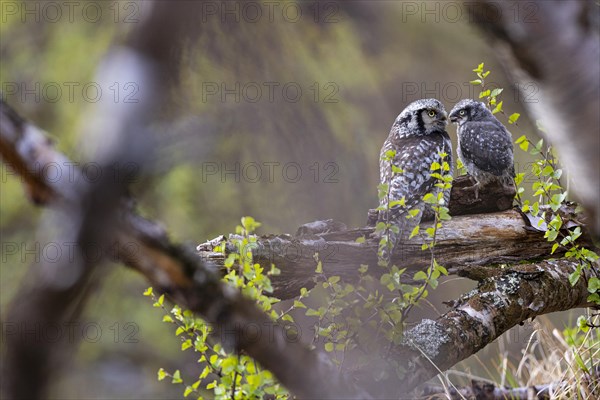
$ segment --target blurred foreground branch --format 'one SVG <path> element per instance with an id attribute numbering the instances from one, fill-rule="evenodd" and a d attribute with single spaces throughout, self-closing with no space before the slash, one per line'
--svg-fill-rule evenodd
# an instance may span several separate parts
<path id="1" fill-rule="evenodd" d="M 139 102 L 124 105 L 104 101 L 97 104 L 90 118 L 85 120 L 86 137 L 84 141 L 89 159 L 105 167 L 102 172 L 108 177 L 99 185 L 88 185 L 79 168 L 55 149 L 42 131 L 20 118 L 4 101 L 0 100 L 0 156 L 22 178 L 30 197 L 37 204 L 50 206 L 70 215 L 54 222 L 69 234 L 54 239 L 66 246 L 75 244 L 77 254 L 86 252 L 86 247 L 101 244 L 102 256 L 120 261 L 142 273 L 158 291 L 168 294 L 172 300 L 198 314 L 215 326 L 216 330 L 229 333 L 223 344 L 253 357 L 295 395 L 304 398 L 369 398 L 368 394 L 344 378 L 327 358 L 296 341 L 289 341 L 284 327 L 274 322 L 249 299 L 222 283 L 220 275 L 195 253 L 171 242 L 159 224 L 140 217 L 133 209 L 133 202 L 124 197 L 125 182 L 118 175 L 125 162 L 135 166 L 138 173 L 151 171 L 155 147 L 147 126 L 156 119 L 157 107 L 178 77 L 178 64 L 183 46 L 198 32 L 197 19 L 203 2 L 186 2 L 174 6 L 171 1 L 144 2 L 145 11 L 142 23 L 138 24 L 123 47 L 113 47 L 100 67 L 98 80 L 136 82 L 139 88 Z M 59 266 L 54 263 L 31 272 L 33 283 L 20 292 L 6 322 L 57 324 L 68 320 L 68 312 L 76 297 L 84 295 L 91 269 L 99 260 L 88 262 L 75 258 Z M 57 358 L 48 356 L 54 343 L 39 340 L 32 347 L 22 340 L 22 335 L 12 335 L 4 370 L 7 380 L 3 380 L 9 398 L 41 399 L 47 397 L 45 390 Z M 44 175 L 49 166 L 60 169 L 62 178 L 54 182 Z M 250 325 L 259 329 L 256 337 L 245 335 L 245 328 Z"/>
<path id="2" fill-rule="evenodd" d="M 225 286 L 213 268 L 192 251 L 171 242 L 164 230 L 158 223 L 142 218 L 133 211 L 131 202 L 123 202 L 118 211 L 122 220 L 111 232 L 111 250 L 109 255 L 143 274 L 158 291 L 168 294 L 175 302 L 197 313 L 213 324 L 220 331 L 227 332 L 228 345 L 251 356 L 272 372 L 292 393 L 305 398 L 328 398 L 340 396 L 347 398 L 369 398 L 368 394 L 348 382 L 325 357 L 296 341 L 289 341 L 284 327 L 274 322 L 253 303 L 239 292 Z M 48 164 L 61 167 L 66 171 L 75 165 L 55 149 L 40 129 L 22 120 L 5 102 L 0 101 L 0 156 L 21 175 L 31 197 L 36 203 L 56 207 L 66 198 L 72 198 L 71 191 L 77 186 L 75 182 L 62 181 L 55 184 L 47 180 L 42 172 Z M 251 325 L 262 330 L 255 340 L 244 333 L 244 328 Z M 48 367 L 42 359 L 20 359 L 28 365 L 33 361 L 40 363 L 40 367 Z M 51 307 L 56 307 L 57 312 L 64 312 L 59 304 L 52 302 L 40 292 Z M 15 362 L 26 354 L 15 348 Z M 24 375 L 23 379 L 30 379 L 29 375 Z M 26 320 L 29 314 L 22 314 Z"/>

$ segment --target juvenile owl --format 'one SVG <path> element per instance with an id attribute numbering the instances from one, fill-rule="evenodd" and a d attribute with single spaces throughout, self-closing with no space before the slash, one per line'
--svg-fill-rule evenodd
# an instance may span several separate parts
<path id="1" fill-rule="evenodd" d="M 514 167 L 513 146 L 511 134 L 483 103 L 468 99 L 464 99 L 455 105 L 449 116 L 451 121 L 458 124 L 458 146 L 457 153 L 467 170 L 469 175 L 473 177 L 476 182 L 474 186 L 475 198 L 478 198 L 478 189 L 492 182 L 499 182 L 506 186 L 513 185 L 515 174 Z"/>
<path id="2" fill-rule="evenodd" d="M 431 176 L 431 169 L 432 163 L 445 161 L 451 166 L 452 146 L 449 136 L 445 129 L 447 125 L 447 114 L 442 103 L 435 99 L 422 99 L 409 104 L 398 116 L 392 126 L 388 138 L 384 143 L 380 155 L 380 180 L 382 184 L 388 184 L 389 196 L 384 196 L 380 201 L 381 208 L 388 209 L 387 205 L 403 199 L 404 205 L 397 204 L 391 205 L 389 214 L 384 211 L 379 213 L 379 221 L 390 221 L 399 228 L 399 235 L 393 235 L 392 249 L 398 238 L 407 239 L 415 226 L 419 224 L 424 214 L 433 215 L 431 207 L 423 201 L 423 196 L 428 193 L 437 194 L 442 189 L 434 185 L 439 181 Z M 395 150 L 395 155 L 391 160 L 387 160 L 385 156 L 389 150 Z M 419 210 L 414 218 L 406 218 L 411 210 Z M 450 196 L 449 189 L 444 195 L 447 204 Z M 392 165 L 401 169 L 401 171 L 392 172 Z M 445 159 L 441 160 L 440 153 L 446 153 Z M 451 170 L 443 173 L 451 174 Z"/>

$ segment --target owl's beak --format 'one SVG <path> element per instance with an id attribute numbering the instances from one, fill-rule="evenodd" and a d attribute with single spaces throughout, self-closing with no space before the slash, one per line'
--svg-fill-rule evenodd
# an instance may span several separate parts
<path id="1" fill-rule="evenodd" d="M 455 115 L 451 115 L 450 117 L 450 121 L 454 123 L 458 122 L 458 117 Z"/>
<path id="2" fill-rule="evenodd" d="M 446 126 L 448 122 L 447 123 L 448 118 L 447 117 L 447 113 L 444 112 L 443 114 L 439 116 L 437 123 L 440 126 L 444 127 Z"/>

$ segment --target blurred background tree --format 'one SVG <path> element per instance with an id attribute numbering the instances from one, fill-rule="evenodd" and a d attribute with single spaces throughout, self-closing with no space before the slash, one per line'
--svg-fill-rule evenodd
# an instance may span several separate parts
<path id="1" fill-rule="evenodd" d="M 449 110 L 459 99 L 476 96 L 479 91 L 470 84 L 473 67 L 483 60 L 493 73 L 487 80 L 504 88 L 504 110 L 525 114 L 524 101 L 537 101 L 534 86 L 525 98 L 503 73 L 490 46 L 468 22 L 466 12 L 458 3 L 430 2 L 281 2 L 270 3 L 207 2 L 202 14 L 197 16 L 201 39 L 181 53 L 181 84 L 178 90 L 164 94 L 164 119 L 173 123 L 162 132 L 161 176 L 139 201 L 141 209 L 169 226 L 171 234 L 178 240 L 199 243 L 232 230 L 242 215 L 251 215 L 263 223 L 259 233 L 293 232 L 301 223 L 330 217 L 352 226 L 363 226 L 368 209 L 377 205 L 378 161 L 380 148 L 396 115 L 410 102 L 420 98 L 437 97 Z M 0 78 L 4 98 L 19 112 L 52 134 L 59 149 L 74 160 L 82 160 L 74 135 L 97 95 L 114 97 L 117 102 L 135 100 L 135 82 L 116 82 L 107 88 L 91 81 L 95 69 L 109 45 L 119 42 L 147 11 L 145 2 L 77 2 L 71 12 L 64 4 L 54 3 L 59 14 L 45 2 L 2 2 Z M 81 327 L 83 334 L 72 374 L 55 383 L 62 398 L 166 398 L 180 395 L 179 389 L 155 381 L 158 367 L 183 366 L 178 341 L 156 312 L 140 296 L 146 285 L 142 277 L 124 268 L 113 268 L 85 313 L 90 325 Z M 5 311 L 25 271 L 36 256 L 34 232 L 41 212 L 24 199 L 20 180 L 2 163 L 0 223 L 3 244 L 16 243 L 20 250 L 16 253 L 2 251 L 0 310 Z M 443 300 L 463 291 L 465 284 L 442 285 Z M 521 130 L 535 140 L 534 125 L 524 117 L 520 120 Z M 525 172 L 529 157 L 516 150 L 516 169 Z M 188 355 L 188 370 L 181 373 L 195 375 L 196 360 Z M 525 347 L 528 336 L 517 333 L 514 343 Z M 456 128 L 449 127 L 450 134 L 456 149 Z"/>

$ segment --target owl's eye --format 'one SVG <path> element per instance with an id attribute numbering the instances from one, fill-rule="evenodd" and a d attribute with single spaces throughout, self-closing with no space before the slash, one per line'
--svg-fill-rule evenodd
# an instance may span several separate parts
<path id="1" fill-rule="evenodd" d="M 429 110 L 428 112 L 428 116 L 432 118 L 435 117 L 436 114 L 434 110 Z"/>
<path id="2" fill-rule="evenodd" d="M 460 110 L 459 113 L 459 115 L 464 116 L 466 113 L 466 111 L 464 110 Z"/>

